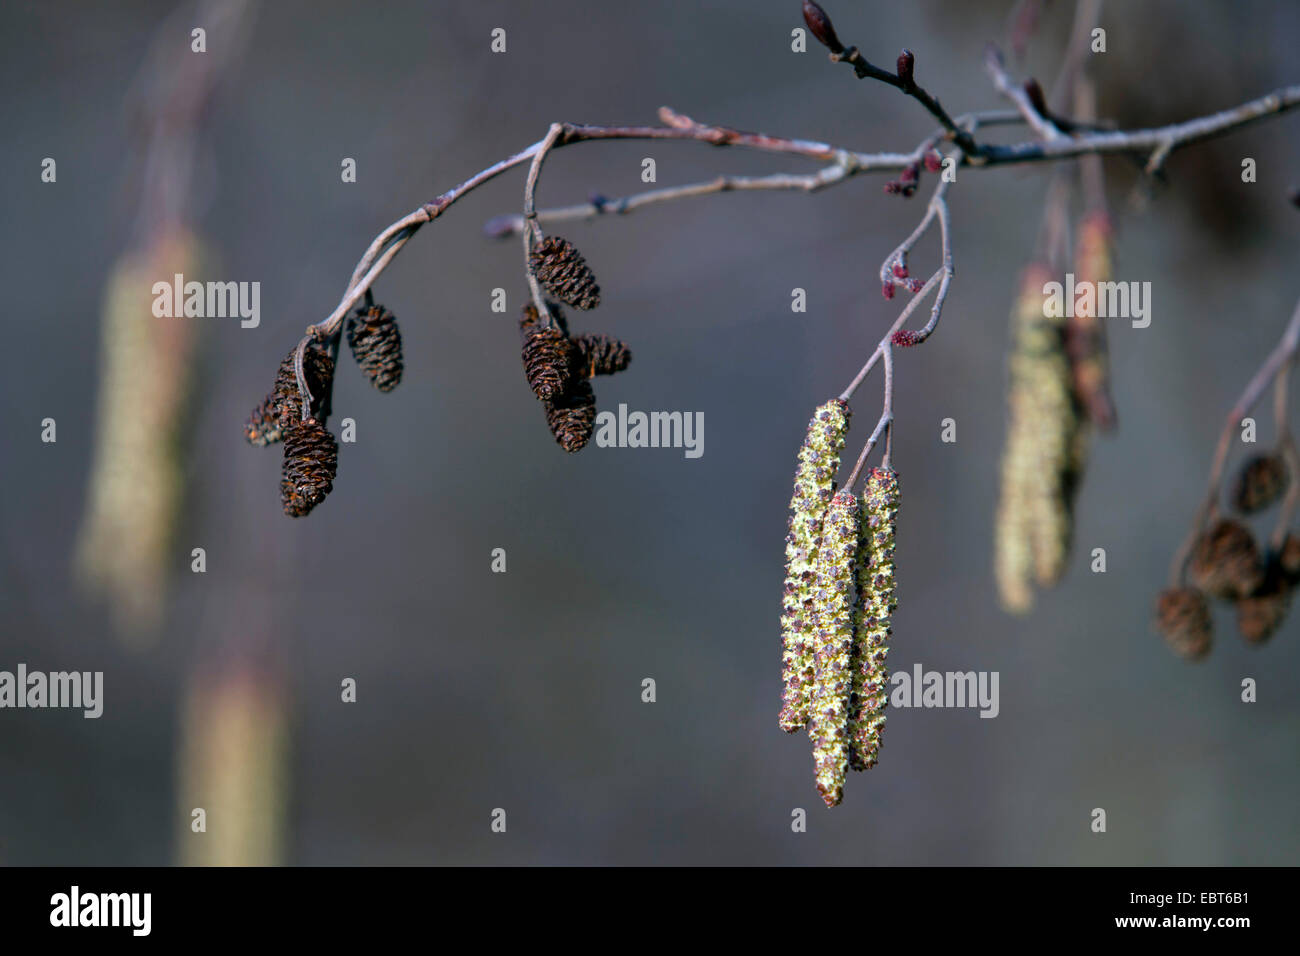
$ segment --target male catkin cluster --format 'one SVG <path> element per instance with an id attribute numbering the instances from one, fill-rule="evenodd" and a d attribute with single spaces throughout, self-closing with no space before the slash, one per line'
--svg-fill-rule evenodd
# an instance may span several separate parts
<path id="1" fill-rule="evenodd" d="M 1022 276 L 1021 289 L 1013 315 L 1010 368 L 1008 432 L 1001 467 L 1001 488 L 995 528 L 995 574 L 1001 601 L 1008 610 L 1022 614 L 1032 607 L 1034 588 L 1054 585 L 1064 573 L 1072 532 L 1074 491 L 1086 460 L 1088 436 L 1075 396 L 1073 377 L 1065 346 L 1065 319 L 1046 315 L 1043 287 L 1052 277 L 1044 266 L 1030 266 Z"/>
<path id="2" fill-rule="evenodd" d="M 784 693 L 779 722 L 782 729 L 791 734 L 807 725 L 809 717 L 809 701 L 814 679 L 815 636 L 813 631 L 815 603 L 814 564 L 822 521 L 833 492 L 833 483 L 849 427 L 850 409 L 846 401 L 836 399 L 818 407 L 809 423 L 803 444 L 799 452 L 786 541 L 786 571 L 784 587 L 782 620 Z"/>
<path id="3" fill-rule="evenodd" d="M 612 374 L 627 368 L 631 360 L 631 351 L 623 342 L 600 335 L 582 335 L 571 337 L 562 310 L 554 304 L 547 304 L 554 324 L 544 324 L 534 304 L 529 302 L 523 308 L 519 322 L 522 344 L 521 354 L 526 380 L 543 406 L 548 426 L 559 444 L 568 452 L 576 452 L 586 445 L 593 432 L 597 415 L 596 398 L 589 378 L 598 374 Z"/>
<path id="4" fill-rule="evenodd" d="M 835 492 L 835 478 L 849 426 L 850 408 L 839 398 L 819 407 L 811 419 L 798 458 L 786 545 L 786 572 L 782 603 L 782 666 L 784 687 L 779 724 L 788 733 L 807 726 L 812 745 L 816 785 L 824 802 L 832 808 L 841 801 L 848 769 L 865 770 L 877 763 L 887 701 L 888 676 L 885 665 L 892 613 L 896 605 L 894 554 L 899 488 L 896 474 L 889 468 L 870 468 L 861 502 L 850 490 Z"/>
<path id="5" fill-rule="evenodd" d="M 891 469 L 873 468 L 868 475 L 863 496 L 863 515 L 856 556 L 857 598 L 854 608 L 853 676 L 850 725 L 850 766 L 857 771 L 869 769 L 877 763 L 888 700 L 888 674 L 886 666 L 892 614 L 897 605 L 894 560 L 899 494 L 898 476 Z"/>

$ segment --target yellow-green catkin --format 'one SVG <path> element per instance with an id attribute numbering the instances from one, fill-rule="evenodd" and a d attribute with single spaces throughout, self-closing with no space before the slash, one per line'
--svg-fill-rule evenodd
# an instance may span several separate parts
<path id="1" fill-rule="evenodd" d="M 799 453 L 786 544 L 786 574 L 784 586 L 782 621 L 784 694 L 779 720 L 782 729 L 791 734 L 806 725 L 809 718 L 809 697 L 813 682 L 815 649 L 812 618 L 814 608 L 813 565 L 823 517 L 833 493 L 835 476 L 848 429 L 850 414 L 848 403 L 838 398 L 819 406 L 810 421 L 805 439 Z"/>
<path id="2" fill-rule="evenodd" d="M 897 605 L 894 553 L 900 492 L 897 474 L 890 469 L 872 468 L 868 474 L 865 486 L 855 568 L 858 592 L 853 614 L 852 692 L 850 722 L 850 766 L 855 770 L 871 769 L 878 760 L 888 700 L 888 674 L 886 666 L 892 614 Z"/>
<path id="3" fill-rule="evenodd" d="M 1057 582 L 1065 569 L 1072 529 L 1072 492 L 1087 448 L 1074 395 L 1069 361 L 1065 348 L 1065 316 L 1049 316 L 1043 287 L 1053 278 L 1044 265 L 1026 268 L 1013 317 L 1007 440 L 1002 460 L 1001 493 L 995 529 L 995 572 L 1001 601 L 1008 610 L 1023 614 L 1032 606 L 1034 585 L 1048 586 Z"/>
<path id="4" fill-rule="evenodd" d="M 841 801 L 848 767 L 850 699 L 852 684 L 851 664 L 853 641 L 851 596 L 860 520 L 859 502 L 851 492 L 841 491 L 833 496 L 824 518 L 814 566 L 815 614 L 814 684 L 811 692 L 809 733 L 812 740 L 817 789 L 826 805 L 831 808 Z"/>

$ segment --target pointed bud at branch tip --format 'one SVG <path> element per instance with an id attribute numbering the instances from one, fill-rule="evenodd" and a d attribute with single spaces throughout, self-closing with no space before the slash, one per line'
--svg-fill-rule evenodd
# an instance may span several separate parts
<path id="1" fill-rule="evenodd" d="M 834 54 L 840 54 L 844 52 L 845 48 L 836 35 L 833 25 L 824 10 L 816 3 L 811 0 L 803 0 L 802 9 L 803 18 L 809 30 L 816 39 Z"/>
<path id="2" fill-rule="evenodd" d="M 882 285 L 882 295 L 887 300 L 893 299 L 895 294 L 895 285 L 891 282 L 884 282 Z"/>

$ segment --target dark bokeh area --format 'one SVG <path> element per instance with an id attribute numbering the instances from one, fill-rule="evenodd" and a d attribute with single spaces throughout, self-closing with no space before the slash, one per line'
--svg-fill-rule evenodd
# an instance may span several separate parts
<path id="1" fill-rule="evenodd" d="M 1097 441 L 1078 503 L 1075 551 L 1068 577 L 1021 620 L 998 609 L 991 564 L 1010 311 L 1018 271 L 1035 253 L 1048 167 L 962 170 L 950 193 L 957 277 L 937 334 L 897 360 L 895 461 L 903 485 L 892 667 L 1000 672 L 1000 716 L 982 721 L 973 710 L 891 710 L 880 766 L 851 778 L 839 809 L 820 806 L 806 737 L 778 731 L 783 540 L 795 455 L 811 410 L 844 388 L 899 309 L 879 295 L 878 264 L 919 220 L 931 179 L 911 201 L 883 194 L 884 176 L 863 176 L 820 193 L 718 195 L 562 227 L 597 270 L 604 301 L 572 324 L 627 339 L 636 356 L 628 372 L 595 382 L 601 407 L 704 413 L 704 456 L 668 449 L 558 449 L 520 371 L 515 320 L 525 290 L 519 242 L 485 238 L 485 220 L 520 208 L 523 171 L 500 177 L 417 234 L 375 288 L 403 325 L 407 377 L 391 395 L 376 393 L 345 358 L 334 394 L 335 420 L 356 419 L 330 499 L 302 521 L 283 517 L 277 495 L 279 452 L 246 446 L 240 426 L 305 326 L 328 315 L 372 236 L 416 205 L 542 136 L 550 122 L 651 123 L 662 104 L 704 121 L 880 151 L 909 151 L 933 126 L 915 102 L 790 45 L 799 3 L 263 3 L 251 12 L 243 51 L 201 118 L 190 224 L 214 257 L 203 278 L 261 282 L 261 326 L 220 318 L 151 320 L 199 323 L 181 510 L 163 627 L 151 643 L 120 641 L 103 605 L 77 588 L 73 560 L 92 475 L 105 288 L 117 258 L 136 240 L 132 172 L 138 157 L 125 96 L 171 5 L 6 2 L 1 10 L 6 320 L 11 349 L 0 383 L 0 450 L 7 492 L 0 506 L 0 668 L 103 670 L 104 717 L 54 710 L 0 712 L 0 864 L 154 864 L 193 859 L 184 842 L 219 836 L 188 833 L 181 785 L 188 686 L 237 660 L 268 673 L 287 729 L 279 860 L 303 864 L 1296 864 L 1300 833 L 1300 617 L 1258 649 L 1243 645 L 1223 611 L 1212 656 L 1196 665 L 1175 658 L 1150 628 L 1151 606 L 1199 500 L 1221 418 L 1282 329 L 1295 303 L 1300 214 L 1284 198 L 1300 178 L 1300 118 L 1288 114 L 1175 154 L 1150 204 L 1131 209 L 1136 167 L 1122 156 L 1105 162 L 1119 233 L 1116 278 L 1152 282 L 1152 325 L 1109 324 L 1120 430 Z M 1107 4 L 1108 52 L 1089 59 L 1102 114 L 1134 128 L 1202 115 L 1297 81 L 1300 8 L 1288 3 L 1188 3 Z M 984 44 L 1005 39 L 1011 3 L 827 3 L 841 36 L 884 64 L 911 47 L 918 78 L 955 112 L 1003 106 L 982 70 Z M 655 158 L 659 186 L 736 173 L 815 170 L 814 162 L 685 143 L 608 142 L 566 147 L 547 160 L 540 206 L 639 192 L 642 158 Z M 1053 78 L 1070 25 L 1069 4 L 1049 5 L 1017 73 Z M 879 414 L 878 378 L 855 397 L 854 451 Z M 938 260 L 930 238 L 912 258 L 919 274 Z M 1087 554 L 1106 549 L 1107 573 L 1089 573 Z M 57 184 L 38 179 L 45 156 L 58 159 Z M 357 159 L 357 183 L 340 182 L 342 158 Z M 795 807 L 808 809 L 808 833 L 790 832 Z M 58 421 L 57 443 L 39 440 L 44 417 Z M 1245 677 L 1258 681 L 1258 703 L 1240 702 Z M 1257 160 L 1258 182 L 1241 182 L 1242 158 Z M 793 288 L 807 289 L 807 313 L 791 313 Z M 940 421 L 957 420 L 957 442 L 940 442 Z M 1096 807 L 1107 810 L 1108 833 L 1090 832 Z M 507 573 L 491 572 L 492 549 L 506 549 Z M 489 52 L 495 27 L 506 29 L 507 52 Z M 207 572 L 190 572 L 194 547 L 206 549 Z M 343 679 L 356 679 L 356 703 L 339 700 Z M 507 833 L 491 831 L 493 809 L 506 809 Z M 496 287 L 507 290 L 508 312 L 490 310 Z M 656 681 L 657 703 L 640 700 L 645 677 Z"/>

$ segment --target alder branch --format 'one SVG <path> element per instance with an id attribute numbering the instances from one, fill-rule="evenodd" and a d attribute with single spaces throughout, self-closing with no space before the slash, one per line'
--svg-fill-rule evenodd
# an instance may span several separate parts
<path id="1" fill-rule="evenodd" d="M 735 191 L 794 191 L 815 192 L 866 172 L 902 170 L 921 161 L 926 153 L 945 138 L 947 132 L 941 128 L 923 141 L 908 157 L 905 164 L 887 166 L 859 162 L 859 154 L 850 154 L 848 162 L 836 162 L 812 174 L 781 173 L 762 176 L 736 176 L 722 175 L 705 181 L 656 189 L 617 198 L 597 196 L 583 203 L 537 211 L 537 220 L 542 223 L 592 219 L 608 215 L 621 216 L 648 205 Z M 1023 123 L 1023 117 L 1016 110 L 988 110 L 962 114 L 955 122 L 972 128 Z M 484 231 L 490 238 L 504 238 L 518 234 L 525 219 L 521 214 L 503 214 L 492 218 L 484 224 Z"/>
<path id="2" fill-rule="evenodd" d="M 525 275 L 538 316 L 548 326 L 554 324 L 552 316 L 531 261 L 531 255 L 534 244 L 543 240 L 542 232 L 536 221 L 535 193 L 545 156 L 554 146 L 563 131 L 562 124 L 553 124 L 541 145 L 535 153 L 526 180 L 523 203 L 523 215 L 526 225 L 522 231 Z"/>
<path id="3" fill-rule="evenodd" d="M 1167 142 L 1180 146 L 1300 106 L 1300 84 L 1209 116 L 1170 126 L 1134 131 L 1100 131 L 1049 143 L 1036 142 L 980 147 L 978 167 L 1062 159 L 1094 152 L 1140 151 Z M 556 149 L 588 140 L 609 139 L 688 140 L 722 146 L 734 146 L 836 161 L 854 174 L 876 171 L 900 171 L 915 163 L 914 154 L 890 153 L 869 154 L 814 141 L 791 139 L 703 125 L 660 127 L 602 127 L 562 124 L 562 132 L 552 147 Z M 311 327 L 326 335 L 336 334 L 344 317 L 382 270 L 406 241 L 423 225 L 434 220 L 463 196 L 506 171 L 531 160 L 542 144 L 541 140 L 487 168 L 387 227 L 372 243 L 354 271 L 354 278 L 340 303 L 328 317 Z M 664 114 L 684 119 L 665 107 Z"/>
<path id="4" fill-rule="evenodd" d="M 520 164 L 531 161 L 536 169 L 538 154 L 584 141 L 615 139 L 634 140 L 687 140 L 718 146 L 735 146 L 832 162 L 839 172 L 825 170 L 799 182 L 771 177 L 760 184 L 756 178 L 745 183 L 752 188 L 814 188 L 839 182 L 866 171 L 902 170 L 916 176 L 918 153 L 865 153 L 815 141 L 780 137 L 703 124 L 664 106 L 659 112 L 662 127 L 553 124 L 546 138 L 483 170 L 387 227 L 373 240 L 356 267 L 341 300 L 330 315 L 309 327 L 296 349 L 294 364 L 304 417 L 308 415 L 312 397 L 303 373 L 303 354 L 312 337 L 331 342 L 334 349 L 348 313 L 421 226 L 434 220 L 464 195 Z M 905 49 L 898 59 L 898 73 L 890 73 L 869 63 L 856 48 L 845 48 L 838 40 L 823 10 L 810 0 L 804 0 L 804 18 L 815 37 L 832 51 L 832 59 L 850 63 L 859 77 L 881 80 L 915 99 L 940 122 L 943 137 L 957 145 L 963 163 L 980 167 L 1061 159 L 1095 153 L 1153 151 L 1148 165 L 1161 163 L 1176 148 L 1300 106 L 1300 85 L 1285 87 L 1263 97 L 1205 117 L 1163 127 L 1132 131 L 1090 131 L 1081 135 L 1063 135 L 1012 145 L 977 145 L 973 125 L 958 125 L 930 93 L 914 83 L 914 56 Z M 726 191 L 730 181 L 723 177 L 710 183 L 663 192 L 646 202 Z M 936 322 L 951 276 L 951 262 L 946 253 L 947 272 L 930 277 L 921 294 L 938 283 L 941 291 L 931 318 L 921 335 L 928 335 Z M 1056 126 L 1014 96 L 1022 117 L 1040 132 Z M 915 303 L 915 299 L 893 327 L 896 332 Z M 863 374 L 879 355 L 879 348 Z"/>

